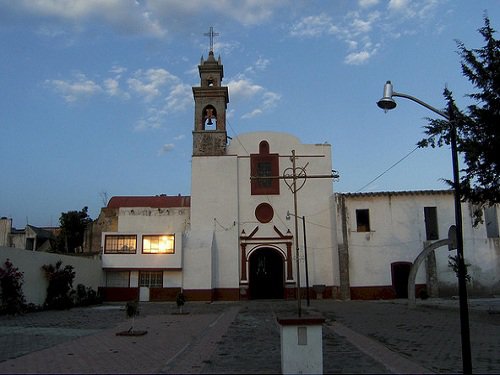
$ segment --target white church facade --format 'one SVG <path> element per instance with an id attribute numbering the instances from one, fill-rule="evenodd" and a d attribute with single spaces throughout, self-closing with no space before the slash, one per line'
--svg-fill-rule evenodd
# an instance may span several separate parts
<path id="1" fill-rule="evenodd" d="M 223 67 L 210 50 L 208 58 L 199 64 L 200 86 L 192 88 L 195 104 L 194 115 L 191 196 L 113 197 L 92 226 L 101 247 L 104 276 L 101 290 L 106 300 L 139 299 L 143 301 L 173 300 L 181 290 L 188 300 L 296 299 L 298 279 L 302 296 L 308 291 L 312 298 L 368 299 L 404 297 L 409 267 L 428 242 L 445 237 L 449 226 L 453 223 L 453 193 L 448 191 L 350 194 L 334 194 L 331 144 L 304 144 L 297 138 L 287 133 L 261 132 L 243 134 L 229 141 L 226 130 L 226 111 L 229 100 L 228 88 L 222 85 Z M 500 294 L 500 241 L 498 233 L 498 206 L 488 212 L 488 223 L 473 229 L 469 219 L 464 219 L 465 257 L 470 264 L 469 270 L 479 292 Z M 455 276 L 448 265 L 448 250 L 438 250 L 417 273 L 416 290 L 421 293 L 454 293 Z M 464 218 L 471 215 L 464 203 Z"/>

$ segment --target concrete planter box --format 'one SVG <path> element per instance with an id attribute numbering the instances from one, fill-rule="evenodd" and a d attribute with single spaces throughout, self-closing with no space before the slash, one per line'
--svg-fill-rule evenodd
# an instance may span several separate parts
<path id="1" fill-rule="evenodd" d="M 322 327 L 325 320 L 321 317 L 284 317 L 276 319 L 280 325 L 281 349 L 281 369 L 283 374 L 323 374 Z"/>

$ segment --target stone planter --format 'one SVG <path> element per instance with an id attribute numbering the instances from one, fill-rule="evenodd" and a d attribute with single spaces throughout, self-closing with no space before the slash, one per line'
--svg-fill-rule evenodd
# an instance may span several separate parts
<path id="1" fill-rule="evenodd" d="M 281 369 L 283 374 L 297 374 L 301 373 L 314 374 L 323 374 L 322 327 L 325 320 L 321 317 L 312 317 L 290 317 L 276 318 L 280 326 L 281 348 Z"/>

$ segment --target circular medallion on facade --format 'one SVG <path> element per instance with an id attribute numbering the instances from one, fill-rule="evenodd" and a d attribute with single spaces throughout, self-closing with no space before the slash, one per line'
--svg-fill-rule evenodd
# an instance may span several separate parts
<path id="1" fill-rule="evenodd" d="M 262 223 L 266 223 L 270 222 L 273 218 L 274 214 L 274 211 L 271 205 L 267 203 L 261 203 L 256 207 L 255 211 L 255 215 L 258 221 Z"/>

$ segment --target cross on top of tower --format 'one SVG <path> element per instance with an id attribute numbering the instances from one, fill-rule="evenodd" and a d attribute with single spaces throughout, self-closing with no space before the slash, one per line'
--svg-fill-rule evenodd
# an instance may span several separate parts
<path id="1" fill-rule="evenodd" d="M 210 52 L 213 52 L 214 38 L 214 36 L 219 36 L 219 33 L 214 32 L 213 27 L 210 27 L 208 33 L 204 33 L 204 35 L 209 37 L 210 41 Z"/>

